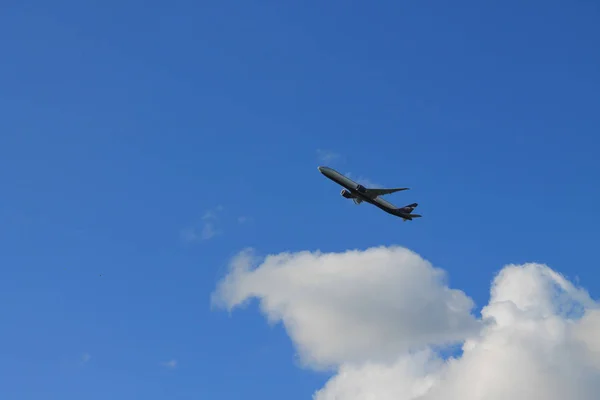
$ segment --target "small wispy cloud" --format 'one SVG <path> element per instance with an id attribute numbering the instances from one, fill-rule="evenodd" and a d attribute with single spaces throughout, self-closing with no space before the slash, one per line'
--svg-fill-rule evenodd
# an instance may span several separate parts
<path id="1" fill-rule="evenodd" d="M 317 156 L 320 162 L 325 163 L 330 163 L 334 161 L 340 161 L 343 157 L 338 153 L 320 148 L 316 150 Z M 347 171 L 344 175 L 353 180 L 367 187 L 376 188 L 383 188 L 384 186 L 365 177 L 360 175 L 358 176 Z"/>
<path id="2" fill-rule="evenodd" d="M 88 353 L 83 353 L 81 357 L 81 362 L 82 364 L 86 364 L 90 361 L 91 357 L 92 356 Z"/>
<path id="3" fill-rule="evenodd" d="M 341 158 L 340 154 L 336 153 L 332 151 L 321 149 L 317 149 L 317 156 L 320 162 L 327 163 L 337 160 Z"/>
<path id="4" fill-rule="evenodd" d="M 239 216 L 237 220 L 239 224 L 243 224 L 251 221 L 252 219 L 251 217 L 245 216 Z"/>
<path id="5" fill-rule="evenodd" d="M 173 359 L 174 360 L 172 360 L 165 362 L 162 363 L 163 366 L 170 369 L 175 369 L 177 366 L 177 361 Z"/>
<path id="6" fill-rule="evenodd" d="M 199 227 L 189 227 L 181 231 L 180 235 L 183 241 L 188 242 L 203 241 L 208 240 L 222 233 L 222 231 L 216 226 L 219 219 L 219 213 L 223 210 L 223 206 L 219 205 L 213 209 L 206 211 L 201 219 L 202 221 Z"/>
<path id="7" fill-rule="evenodd" d="M 219 205 L 213 209 L 207 210 L 204 214 L 202 218 L 204 220 L 214 220 L 218 218 L 218 213 L 220 212 L 225 208 L 221 205 Z"/>
<path id="8" fill-rule="evenodd" d="M 371 188 L 383 188 L 384 186 L 369 179 L 362 176 L 356 176 L 353 174 L 349 172 L 345 173 L 345 174 L 348 178 L 353 180 L 356 182 L 361 184 L 366 187 Z"/>

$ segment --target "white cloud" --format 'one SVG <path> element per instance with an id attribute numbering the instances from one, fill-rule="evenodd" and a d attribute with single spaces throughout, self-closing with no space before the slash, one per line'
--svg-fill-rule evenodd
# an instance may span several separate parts
<path id="1" fill-rule="evenodd" d="M 162 363 L 162 365 L 170 369 L 173 369 L 177 367 L 177 361 L 173 359 L 167 362 Z"/>
<path id="2" fill-rule="evenodd" d="M 463 292 L 447 287 L 443 272 L 407 249 L 378 247 L 365 250 L 340 253 L 284 253 L 259 259 L 250 251 L 244 251 L 232 261 L 228 275 L 221 281 L 213 295 L 213 302 L 230 310 L 258 297 L 261 309 L 271 323 L 282 322 L 295 345 L 304 364 L 312 368 L 333 367 L 336 373 L 314 396 L 315 400 L 393 399 L 398 400 L 531 400 L 597 400 L 600 389 L 600 309 L 588 294 L 548 267 L 540 264 L 508 265 L 492 281 L 490 302 L 481 310 L 481 320 L 471 314 L 473 303 Z M 435 352 L 435 346 L 457 340 L 464 340 L 462 355 L 445 360 Z"/>
<path id="3" fill-rule="evenodd" d="M 477 322 L 470 312 L 474 304 L 461 292 L 447 288 L 444 284 L 444 274 L 414 253 L 404 248 L 374 248 L 363 252 L 351 251 L 340 254 L 326 254 L 306 252 L 268 256 L 258 268 L 251 269 L 252 252 L 244 252 L 234 260 L 230 274 L 221 283 L 213 299 L 219 304 L 231 309 L 253 296 L 260 298 L 262 309 L 273 322 L 282 321 L 299 349 L 302 361 L 317 368 L 335 366 L 350 362 L 387 361 L 399 352 L 423 347 L 431 343 L 442 344 L 460 340 L 477 329 Z"/>
<path id="4" fill-rule="evenodd" d="M 328 163 L 332 162 L 341 158 L 341 156 L 337 153 L 328 150 L 318 149 L 317 150 L 317 156 L 320 162 L 327 163 Z"/>

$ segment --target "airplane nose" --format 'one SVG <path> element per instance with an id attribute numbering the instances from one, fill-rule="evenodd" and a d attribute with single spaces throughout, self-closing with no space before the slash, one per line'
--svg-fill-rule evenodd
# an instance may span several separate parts
<path id="1" fill-rule="evenodd" d="M 319 172 L 323 173 L 323 167 L 321 166 L 318 167 Z"/>

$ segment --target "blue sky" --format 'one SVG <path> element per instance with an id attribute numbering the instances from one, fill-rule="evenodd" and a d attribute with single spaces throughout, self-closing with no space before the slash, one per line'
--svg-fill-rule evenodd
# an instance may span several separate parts
<path id="1" fill-rule="evenodd" d="M 541 262 L 578 281 L 597 297 L 600 281 L 596 266 L 600 194 L 599 130 L 600 126 L 600 34 L 598 5 L 590 1 L 558 2 L 383 2 L 376 4 L 307 1 L 302 4 L 199 2 L 29 2 L 27 6 L 15 1 L 6 4 L 0 18 L 1 83 L 0 154 L 0 263 L 3 272 L 0 281 L 0 394 L 7 399 L 176 399 L 309 398 L 329 377 L 296 366 L 293 347 L 281 326 L 269 326 L 255 307 L 230 314 L 210 308 L 210 295 L 232 256 L 249 246 L 261 254 L 306 250 L 339 251 L 391 244 L 409 247 L 449 273 L 450 285 L 466 291 L 480 307 L 488 301 L 490 280 L 505 263 Z M 367 205 L 356 206 L 339 195 L 340 188 L 320 175 L 316 167 L 323 164 L 386 186 L 407 186 L 412 189 L 387 198 L 399 207 L 417 201 L 422 219 L 407 224 Z M 205 223 L 213 224 L 215 236 L 201 239 Z M 338 155 L 323 162 L 323 154 Z M 174 369 L 164 364 L 176 359 Z"/>

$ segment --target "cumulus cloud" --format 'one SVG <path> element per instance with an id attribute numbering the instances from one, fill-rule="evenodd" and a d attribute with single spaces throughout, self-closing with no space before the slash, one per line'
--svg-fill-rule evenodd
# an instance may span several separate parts
<path id="1" fill-rule="evenodd" d="M 464 293 L 448 288 L 444 283 L 445 274 L 411 251 L 401 248 L 374 248 L 363 252 L 354 251 L 338 254 L 326 254 L 305 252 L 268 256 L 258 267 L 253 268 L 254 257 L 251 251 L 242 252 L 233 262 L 231 272 L 220 284 L 213 298 L 216 303 L 230 309 L 243 303 L 251 297 L 259 297 L 262 310 L 272 322 L 282 321 L 291 337 L 298 347 L 302 362 L 317 368 L 331 367 L 350 362 L 387 361 L 397 353 L 434 344 L 440 345 L 462 340 L 469 334 L 477 331 L 478 323 L 470 313 L 474 304 Z"/>
<path id="2" fill-rule="evenodd" d="M 253 298 L 258 299 L 262 311 L 271 323 L 283 323 L 305 366 L 315 368 L 332 367 L 336 373 L 314 396 L 315 400 L 393 399 L 398 400 L 498 400 L 503 399 L 588 400 L 597 399 L 600 388 L 600 309 L 587 293 L 547 266 L 539 264 L 510 265 L 501 270 L 492 283 L 489 303 L 482 309 L 480 319 L 473 315 L 473 302 L 464 292 L 448 287 L 444 272 L 409 250 L 398 247 L 379 247 L 362 251 L 354 250 L 341 253 L 302 252 L 271 255 L 261 260 L 250 249 L 240 253 L 232 262 L 228 273 L 213 294 L 212 303 L 230 310 L 248 303 Z M 458 341 L 462 343 L 462 354 L 445 359 L 435 349 Z"/>

